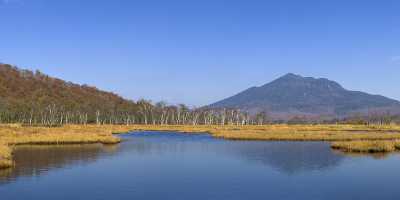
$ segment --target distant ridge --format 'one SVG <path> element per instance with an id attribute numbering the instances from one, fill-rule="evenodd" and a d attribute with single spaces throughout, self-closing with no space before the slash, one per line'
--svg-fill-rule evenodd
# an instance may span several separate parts
<path id="1" fill-rule="evenodd" d="M 291 73 L 289 73 L 271 82 L 259 87 L 252 87 L 231 97 L 209 105 L 210 108 L 235 108 L 248 111 L 253 113 L 265 111 L 276 118 L 286 119 L 290 117 L 301 115 L 310 116 L 320 116 L 322 115 L 334 117 L 344 117 L 356 113 L 383 112 L 400 113 L 400 102 L 380 95 L 373 95 L 363 92 L 347 90 L 336 82 L 323 78 L 319 78 L 305 77 Z"/>

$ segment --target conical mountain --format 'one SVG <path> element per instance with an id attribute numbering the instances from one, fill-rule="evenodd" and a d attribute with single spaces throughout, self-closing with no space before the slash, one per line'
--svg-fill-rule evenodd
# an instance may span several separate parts
<path id="1" fill-rule="evenodd" d="M 276 116 L 285 117 L 296 115 L 326 115 L 338 117 L 342 117 L 354 113 L 381 112 L 387 112 L 398 113 L 400 110 L 400 102 L 380 95 L 373 95 L 363 92 L 347 90 L 336 82 L 323 78 L 302 77 L 302 76 L 289 73 L 269 83 L 259 87 L 252 87 L 236 95 L 210 105 L 213 108 L 236 108 L 248 111 L 252 113 L 266 111 Z"/>

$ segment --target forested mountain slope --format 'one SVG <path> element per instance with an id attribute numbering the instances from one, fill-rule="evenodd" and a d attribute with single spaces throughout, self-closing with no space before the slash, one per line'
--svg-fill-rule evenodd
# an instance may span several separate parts
<path id="1" fill-rule="evenodd" d="M 183 104 L 175 105 L 169 105 L 164 102 L 153 103 L 147 100 L 140 100 L 136 102 L 125 99 L 113 93 L 102 91 L 94 87 L 76 84 L 46 75 L 38 71 L 34 72 L 27 70 L 23 70 L 13 66 L 5 64 L 0 64 L 0 123 L 19 123 L 33 125 L 44 125 L 48 126 L 68 124 L 85 124 L 89 123 L 106 124 L 185 124 L 195 125 L 200 124 L 218 124 L 231 122 L 236 124 L 243 123 L 251 123 L 248 114 L 235 111 L 221 110 L 191 109 Z M 227 116 L 228 111 L 231 115 Z"/>
<path id="2" fill-rule="evenodd" d="M 24 70 L 5 64 L 0 64 L 0 121 L 12 121 L 31 120 L 39 121 L 44 120 L 54 120 L 55 115 L 62 115 L 64 120 L 87 122 L 100 119 L 100 116 L 112 116 L 116 119 L 122 112 L 127 114 L 137 109 L 137 105 L 132 101 L 126 100 L 116 94 L 102 91 L 96 88 L 85 85 L 80 85 L 50 77 L 38 71 L 34 72 L 28 70 Z M 60 120 L 59 116 L 57 120 Z"/>

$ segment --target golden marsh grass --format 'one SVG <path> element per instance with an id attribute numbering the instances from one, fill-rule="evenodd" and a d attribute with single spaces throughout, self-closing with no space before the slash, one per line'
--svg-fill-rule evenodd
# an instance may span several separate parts
<path id="1" fill-rule="evenodd" d="M 376 141 L 358 141 L 338 142 L 334 142 L 330 145 L 333 149 L 337 149 L 346 152 L 367 153 L 381 153 L 392 152 L 400 149 L 400 141 L 398 140 L 394 140 L 386 141 L 378 140 L 380 141 L 374 140 Z"/>
<path id="2" fill-rule="evenodd" d="M 262 140 L 285 141 L 327 141 L 332 142 L 332 148 L 345 152 L 366 153 L 375 153 L 390 152 L 400 149 L 400 126 L 393 125 L 381 126 L 349 125 L 265 125 L 263 126 L 132 126 L 133 130 L 175 131 L 184 132 L 208 132 L 213 136 L 219 138 L 235 140 Z"/>
<path id="3" fill-rule="evenodd" d="M 5 168 L 12 166 L 11 155 L 11 150 L 9 146 L 0 143 L 0 169 Z"/>
<path id="4" fill-rule="evenodd" d="M 278 140 L 301 141 L 342 141 L 365 140 L 387 140 L 400 139 L 400 126 L 375 126 L 353 125 L 274 125 L 252 126 L 173 126 L 150 126 L 139 125 L 135 126 L 131 126 L 127 130 L 146 131 L 174 131 L 190 133 L 197 132 L 205 132 L 210 133 L 213 137 L 236 140 Z"/>
<path id="5" fill-rule="evenodd" d="M 119 143 L 120 139 L 111 134 L 115 131 L 124 131 L 126 127 L 112 126 L 108 127 L 88 126 L 67 126 L 50 128 L 42 127 L 25 127 L 13 124 L 11 125 L 0 125 L 0 167 L 3 168 L 12 166 L 11 154 L 12 146 L 16 145 L 31 144 L 35 144 L 39 145 L 44 144 L 84 144 L 93 143 L 112 144 Z"/>

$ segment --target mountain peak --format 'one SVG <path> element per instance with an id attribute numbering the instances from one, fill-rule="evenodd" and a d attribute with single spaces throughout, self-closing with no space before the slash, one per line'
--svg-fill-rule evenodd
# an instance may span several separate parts
<path id="1" fill-rule="evenodd" d="M 325 78 L 303 77 L 303 76 L 291 73 L 289 73 L 273 81 L 262 86 L 263 87 L 278 87 L 282 89 L 284 88 L 288 89 L 288 87 L 295 88 L 303 90 L 308 90 L 311 88 L 315 88 L 313 89 L 319 88 L 322 90 L 331 90 L 329 91 L 338 90 L 344 90 L 344 88 L 338 83 L 334 81 Z"/>
<path id="2" fill-rule="evenodd" d="M 278 78 L 273 81 L 262 86 L 260 87 L 267 87 L 272 84 L 295 84 L 299 82 L 304 82 L 306 78 L 300 75 L 299 75 L 292 73 L 288 73 Z"/>
<path id="3" fill-rule="evenodd" d="M 283 76 L 278 79 L 294 79 L 305 78 L 299 75 L 297 75 L 293 73 L 288 73 Z"/>

